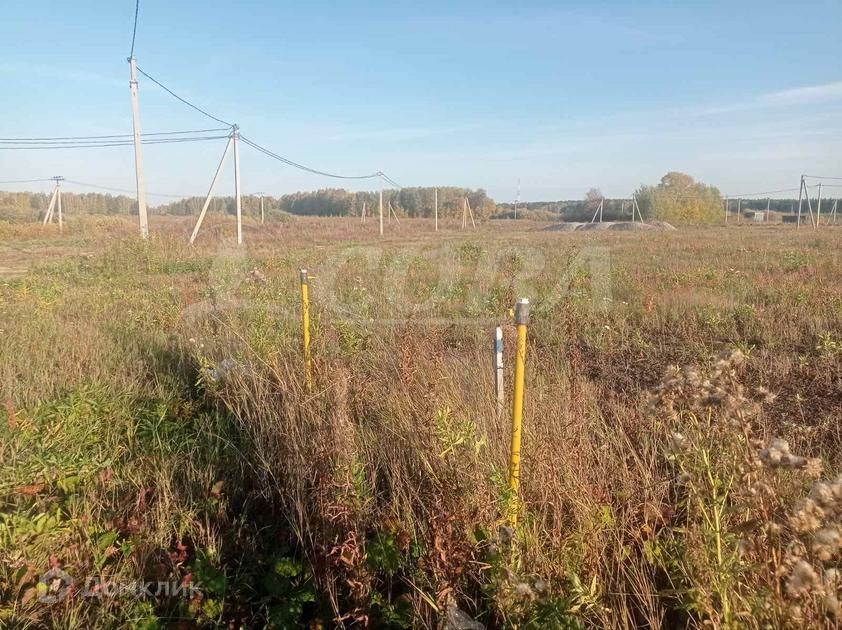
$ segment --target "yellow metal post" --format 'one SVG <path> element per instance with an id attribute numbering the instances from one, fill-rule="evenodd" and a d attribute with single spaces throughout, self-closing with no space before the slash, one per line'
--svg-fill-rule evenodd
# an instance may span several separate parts
<path id="1" fill-rule="evenodd" d="M 300 269 L 300 275 L 302 314 L 303 336 L 303 351 L 306 385 L 309 390 L 312 384 L 311 373 L 310 338 L 310 330 L 309 321 L 310 311 L 308 285 L 308 273 L 306 269 Z"/>
<path id="2" fill-rule="evenodd" d="M 512 426 L 510 456 L 509 484 L 512 491 L 514 504 L 510 516 L 510 521 L 513 526 L 517 524 L 520 507 L 519 486 L 520 474 L 522 424 L 527 330 L 529 315 L 529 299 L 521 298 L 517 303 L 515 311 L 515 322 L 517 326 L 517 341 L 512 412 Z"/>

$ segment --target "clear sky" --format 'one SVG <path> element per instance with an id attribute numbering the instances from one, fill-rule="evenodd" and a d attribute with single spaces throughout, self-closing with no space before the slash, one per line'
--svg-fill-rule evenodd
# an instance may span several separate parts
<path id="1" fill-rule="evenodd" d="M 667 170 L 682 170 L 731 194 L 795 187 L 802 171 L 842 177 L 842 1 L 809 2 L 549 2 L 444 1 L 290 2 L 271 0 L 142 0 L 135 52 L 139 66 L 177 92 L 224 119 L 239 123 L 244 134 L 284 156 L 320 169 L 353 174 L 383 170 L 402 185 L 455 185 L 486 188 L 497 201 L 513 201 L 519 179 L 526 200 L 581 198 L 590 186 L 600 187 L 609 196 L 626 196 L 641 183 L 655 183 Z M 6 0 L 0 12 L 0 137 L 88 135 L 131 132 L 127 63 L 135 0 Z M 133 155 L 130 147 L 60 151 L 0 151 L 0 181 L 54 176 L 133 189 Z M 204 195 L 225 142 L 145 147 L 148 191 Z M 277 194 L 344 184 L 296 171 L 243 146 L 241 164 L 244 191 Z M 216 126 L 140 77 L 140 107 L 144 132 Z M 218 192 L 230 194 L 234 181 L 229 166 Z"/>

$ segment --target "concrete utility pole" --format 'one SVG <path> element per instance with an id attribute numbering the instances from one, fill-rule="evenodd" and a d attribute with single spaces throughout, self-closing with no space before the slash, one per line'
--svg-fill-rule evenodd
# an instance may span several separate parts
<path id="1" fill-rule="evenodd" d="M 193 244 L 197 236 L 207 211 L 214 192 L 215 186 L 221 172 L 229 150 L 233 142 L 233 133 L 227 141 L 224 151 L 214 175 L 205 201 L 188 243 Z"/>
<path id="2" fill-rule="evenodd" d="M 435 227 L 435 231 L 438 231 L 438 202 L 437 187 L 434 190 L 434 207 Z"/>
<path id="3" fill-rule="evenodd" d="M 816 224 L 817 229 L 821 221 L 820 220 L 821 211 L 822 191 L 822 182 L 820 182 L 818 186 L 818 201 L 817 205 Z"/>
<path id="4" fill-rule="evenodd" d="M 137 199 L 140 233 L 143 239 L 148 238 L 148 219 L 145 195 L 145 186 L 141 137 L 138 97 L 138 85 L 136 73 L 136 61 L 133 56 L 128 59 L 130 66 L 130 84 L 135 162 Z"/>
<path id="5" fill-rule="evenodd" d="M 51 222 L 54 209 L 58 192 L 58 188 L 56 183 L 47 209 L 43 218 L 42 225 L 46 225 Z"/>
<path id="6" fill-rule="evenodd" d="M 61 182 L 65 179 L 61 176 L 55 176 L 57 196 L 57 201 L 58 223 L 60 230 L 63 229 L 63 214 L 62 209 L 61 186 Z"/>
<path id="7" fill-rule="evenodd" d="M 260 197 L 260 203 L 261 221 L 261 225 L 265 224 L 264 203 L 264 194 L 265 193 L 262 192 L 258 193 Z"/>
<path id="8" fill-rule="evenodd" d="M 798 207 L 797 220 L 797 224 L 796 231 L 800 230 L 801 219 L 802 211 L 802 200 L 804 188 L 804 175 L 802 175 L 800 181 L 799 196 Z"/>
<path id="9" fill-rule="evenodd" d="M 380 189 L 379 194 L 379 232 L 382 237 L 383 234 L 383 204 L 382 189 Z"/>
<path id="10" fill-rule="evenodd" d="M 233 145 L 234 172 L 235 180 L 235 197 L 237 228 L 237 241 L 238 245 L 242 245 L 242 219 L 241 196 L 240 176 L 239 153 L 238 147 L 239 145 L 239 127 L 235 124 L 232 131 Z"/>

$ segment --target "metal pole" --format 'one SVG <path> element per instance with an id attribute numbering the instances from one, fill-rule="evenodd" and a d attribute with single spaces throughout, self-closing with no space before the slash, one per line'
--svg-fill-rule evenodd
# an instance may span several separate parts
<path id="1" fill-rule="evenodd" d="M 233 148 L 235 195 L 237 229 L 237 241 L 238 245 L 242 245 L 242 219 L 241 196 L 239 156 L 238 146 L 239 144 L 239 129 L 238 125 L 233 125 Z"/>
<path id="2" fill-rule="evenodd" d="M 57 197 L 57 206 L 58 220 L 59 230 L 63 229 L 63 216 L 62 209 L 61 186 L 61 182 L 63 179 L 63 177 L 60 176 L 56 177 Z"/>
<path id="3" fill-rule="evenodd" d="M 233 136 L 229 136 L 228 142 L 227 142 L 221 159 L 216 170 L 213 178 L 205 201 L 190 238 L 189 243 L 193 244 L 198 234 L 211 200 L 215 186 L 220 174 L 229 150 L 233 141 Z"/>
<path id="4" fill-rule="evenodd" d="M 383 234 L 383 207 L 382 200 L 383 202 L 382 193 L 382 189 L 380 189 L 379 194 L 379 230 L 381 237 Z"/>
<path id="5" fill-rule="evenodd" d="M 816 227 L 817 229 L 820 223 L 821 208 L 822 194 L 822 182 L 820 182 L 818 188 L 818 199 L 816 219 Z"/>
<path id="6" fill-rule="evenodd" d="M 145 187 L 141 138 L 141 131 L 138 98 L 138 85 L 136 73 L 136 61 L 133 56 L 128 59 L 130 66 L 130 84 L 133 130 L 137 199 L 140 234 L 143 239 L 148 238 L 148 219 L 145 195 Z"/>
<path id="7" fill-rule="evenodd" d="M 509 484 L 513 494 L 513 504 L 510 519 L 512 526 L 517 524 L 520 507 L 519 485 L 520 474 L 522 424 L 527 330 L 529 316 L 529 301 L 525 298 L 520 298 L 517 303 L 515 311 L 515 322 L 517 326 L 517 343 L 515 367 L 512 414 L 512 426 L 510 454 Z"/>
<path id="8" fill-rule="evenodd" d="M 802 174 L 800 181 L 799 196 L 798 207 L 797 220 L 797 224 L 796 231 L 800 230 L 801 219 L 802 211 L 802 199 L 804 188 L 804 176 Z"/>
<path id="9" fill-rule="evenodd" d="M 434 189 L 435 199 L 434 207 L 435 225 L 435 231 L 438 231 L 438 201 L 437 188 Z"/>
<path id="10" fill-rule="evenodd" d="M 312 385 L 311 372 L 310 339 L 309 314 L 310 310 L 309 302 L 308 279 L 308 273 L 306 269 L 301 269 L 300 273 L 303 335 L 303 353 L 305 373 L 305 380 L 308 391 Z"/>
<path id="11" fill-rule="evenodd" d="M 504 408 L 504 388 L 503 355 L 503 336 L 501 327 L 496 327 L 495 333 L 494 352 L 495 388 L 498 418 L 501 415 Z"/>

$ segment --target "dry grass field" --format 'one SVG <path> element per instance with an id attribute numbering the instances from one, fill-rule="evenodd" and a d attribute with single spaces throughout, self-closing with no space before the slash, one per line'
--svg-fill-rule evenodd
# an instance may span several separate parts
<path id="1" fill-rule="evenodd" d="M 379 239 L 376 220 L 304 219 L 244 227 L 245 247 L 232 243 L 233 219 L 210 217 L 194 248 L 186 245 L 193 219 L 155 218 L 150 242 L 140 242 L 126 219 L 72 219 L 61 234 L 55 226 L 0 225 L 0 589 L 0 627 L 125 627 L 630 628 L 835 626 L 842 520 L 842 230 L 753 225 L 682 229 L 672 232 L 545 232 L 545 223 L 497 221 L 464 231 L 448 223 L 436 234 L 430 220 L 402 220 Z M 519 296 L 531 299 L 521 476 L 522 517 L 513 529 L 506 518 L 515 500 L 507 486 L 514 328 L 509 311 Z M 311 273 L 313 384 L 306 387 L 302 359 L 298 269 Z M 498 414 L 493 391 L 492 340 L 496 325 L 504 328 L 507 408 Z M 182 591 L 143 598 L 108 587 L 140 581 L 183 584 Z M 50 568 L 73 576 L 72 586 L 39 577 Z"/>

